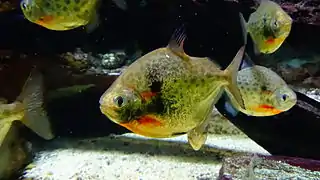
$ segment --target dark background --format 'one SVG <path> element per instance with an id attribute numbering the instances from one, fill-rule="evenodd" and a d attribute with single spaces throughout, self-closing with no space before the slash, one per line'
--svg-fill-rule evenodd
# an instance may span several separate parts
<path id="1" fill-rule="evenodd" d="M 208 56 L 215 59 L 223 67 L 227 66 L 243 43 L 238 12 L 242 11 L 246 20 L 252 11 L 247 6 L 240 6 L 236 3 L 216 0 L 212 0 L 207 3 L 195 3 L 191 0 L 149 0 L 144 7 L 137 1 L 129 0 L 128 5 L 128 10 L 124 11 L 116 7 L 109 1 L 104 1 L 99 9 L 101 23 L 98 29 L 88 35 L 82 27 L 68 31 L 51 31 L 30 22 L 23 18 L 20 9 L 0 14 L 1 27 L 0 32 L 0 49 L 13 51 L 15 55 L 23 53 L 30 55 L 34 59 L 11 59 L 4 62 L 11 68 L 0 74 L 1 94 L 5 97 L 16 97 L 24 80 L 20 76 L 25 78 L 29 70 L 30 64 L 40 64 L 51 68 L 44 74 L 48 76 L 46 80 L 47 87 L 67 81 L 63 73 L 56 71 L 51 64 L 54 57 L 61 53 L 72 52 L 78 47 L 87 52 L 104 53 L 111 49 L 129 49 L 134 53 L 134 44 L 137 43 L 139 48 L 145 53 L 160 47 L 166 46 L 174 30 L 185 23 L 187 31 L 187 39 L 185 43 L 185 50 L 187 54 L 194 56 Z M 320 146 L 318 132 L 320 128 L 319 116 L 308 110 L 296 106 L 288 112 L 279 116 L 260 118 L 246 116 L 240 113 L 237 117 L 228 116 L 223 107 L 223 100 L 217 104 L 219 111 L 224 112 L 229 119 L 259 144 L 274 154 L 297 156 L 320 159 Z M 122 133 L 127 131 L 107 119 L 99 110 L 99 98 L 115 77 L 97 80 L 92 77 L 84 77 L 83 83 L 98 82 L 99 86 L 88 90 L 81 94 L 69 97 L 65 97 L 48 103 L 48 111 L 50 118 L 54 119 L 53 126 L 58 137 L 88 137 L 103 136 L 113 133 Z M 310 49 L 319 50 L 320 30 L 319 26 L 315 26 L 303 24 L 293 24 L 292 31 L 285 42 L 297 50 L 304 49 Z M 307 97 L 299 94 L 301 101 L 308 102 L 319 109 L 319 103 L 314 101 Z M 252 46 L 249 40 L 247 51 L 252 55 Z M 70 82 L 65 84 L 72 85 L 75 81 Z M 16 81 L 18 85 L 13 85 Z"/>

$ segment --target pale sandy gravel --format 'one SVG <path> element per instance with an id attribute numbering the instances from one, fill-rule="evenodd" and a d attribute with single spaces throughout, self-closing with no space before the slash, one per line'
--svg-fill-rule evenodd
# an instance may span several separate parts
<path id="1" fill-rule="evenodd" d="M 216 179 L 221 166 L 221 158 L 228 156 L 240 151 L 255 152 L 263 154 L 270 154 L 247 137 L 221 136 L 210 135 L 207 141 L 206 146 L 199 151 L 193 151 L 186 142 L 186 136 L 181 136 L 176 138 L 164 139 L 151 139 L 129 133 L 118 136 L 110 136 L 102 138 L 82 140 L 58 139 L 48 144 L 49 148 L 45 149 L 37 148 L 36 157 L 34 161 L 34 167 L 25 171 L 24 178 L 30 178 L 52 180 L 59 180 L 80 179 L 87 180 L 91 179 L 98 180 L 192 180 L 207 180 Z"/>

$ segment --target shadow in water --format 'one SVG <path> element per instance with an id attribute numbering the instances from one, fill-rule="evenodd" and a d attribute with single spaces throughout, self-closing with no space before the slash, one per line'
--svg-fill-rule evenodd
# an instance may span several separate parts
<path id="1" fill-rule="evenodd" d="M 189 144 L 187 143 L 176 141 L 170 141 L 145 138 L 136 138 L 125 136 L 115 136 L 111 135 L 111 136 L 99 138 L 80 140 L 77 138 L 65 138 L 57 139 L 51 142 L 43 142 L 35 145 L 35 152 L 44 151 L 65 150 L 83 151 L 104 152 L 108 153 L 114 151 L 127 154 L 137 153 L 152 156 L 160 156 L 173 157 L 179 159 L 183 159 L 184 161 L 195 162 L 199 161 L 211 163 L 215 161 L 221 161 L 224 157 L 228 157 L 232 155 L 242 155 L 247 153 L 245 152 L 237 151 L 220 148 L 214 148 L 210 146 L 205 145 L 198 151 L 193 150 Z"/>

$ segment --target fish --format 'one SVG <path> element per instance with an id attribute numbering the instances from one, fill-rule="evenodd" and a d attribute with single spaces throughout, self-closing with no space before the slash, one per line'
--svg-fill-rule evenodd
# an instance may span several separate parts
<path id="1" fill-rule="evenodd" d="M 50 30 L 60 31 L 64 31 L 74 29 L 80 27 L 84 27 L 88 33 L 92 32 L 98 27 L 100 23 L 99 16 L 97 11 L 100 5 L 100 0 L 45 0 L 21 0 L 20 5 L 21 9 L 26 19 L 33 23 L 37 24 Z"/>
<path id="2" fill-rule="evenodd" d="M 267 116 L 273 116 L 287 111 L 291 109 L 297 102 L 297 95 L 280 76 L 269 68 L 263 66 L 257 65 L 253 65 L 242 69 L 238 72 L 237 83 L 239 89 L 244 102 L 245 109 L 234 108 L 227 100 L 225 106 L 226 110 L 235 116 L 239 111 L 247 115 L 252 116 L 264 117 Z"/>
<path id="3" fill-rule="evenodd" d="M 46 112 L 43 107 L 44 103 L 43 88 L 43 79 L 42 74 L 35 69 L 33 69 L 30 74 L 25 83 L 20 94 L 13 103 L 8 103 L 5 99 L 1 98 L 0 105 L 0 145 L 1 145 L 6 136 L 7 132 L 14 121 L 19 121 L 21 122 L 39 136 L 46 140 L 52 140 L 55 136 L 52 130 L 51 124 Z"/>
<path id="4" fill-rule="evenodd" d="M 223 70 L 207 57 L 193 57 L 186 54 L 183 47 L 186 36 L 184 25 L 173 33 L 167 46 L 156 49 L 144 55 L 131 64 L 113 83 L 102 95 L 99 101 L 100 107 L 100 111 L 110 120 L 126 128 L 134 133 L 147 137 L 160 138 L 168 138 L 187 134 L 189 144 L 195 150 L 199 150 L 206 141 L 209 118 L 215 104 L 223 92 L 227 93 L 231 100 L 232 105 L 244 108 L 241 96 L 236 84 L 237 73 L 241 62 L 245 47 L 241 47 L 227 68 Z"/>
<path id="5" fill-rule="evenodd" d="M 268 0 L 261 0 L 260 4 L 256 11 L 251 14 L 249 18 L 248 22 L 246 22 L 242 14 L 243 13 L 239 13 L 240 17 L 242 30 L 246 40 L 247 33 L 249 33 L 253 41 L 255 54 L 258 55 L 261 53 L 265 54 L 269 54 L 273 53 L 280 48 L 280 47 L 289 35 L 291 30 L 292 22 L 292 18 L 276 3 L 272 1 Z"/>

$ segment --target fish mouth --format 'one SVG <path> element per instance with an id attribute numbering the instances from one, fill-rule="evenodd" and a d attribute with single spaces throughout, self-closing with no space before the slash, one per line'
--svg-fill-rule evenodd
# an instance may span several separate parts
<path id="1" fill-rule="evenodd" d="M 112 108 L 101 105 L 100 108 L 101 112 L 105 115 L 111 120 L 117 123 L 118 122 L 117 118 L 118 120 L 118 116 L 117 114 Z"/>

